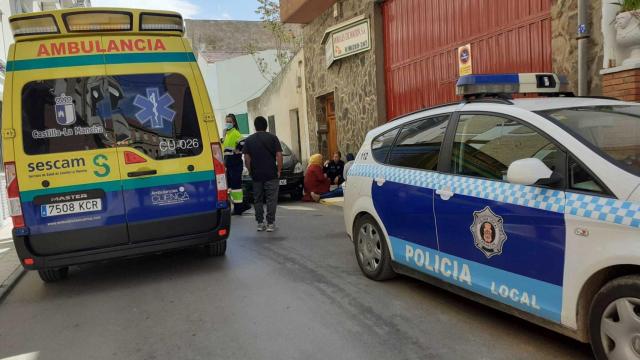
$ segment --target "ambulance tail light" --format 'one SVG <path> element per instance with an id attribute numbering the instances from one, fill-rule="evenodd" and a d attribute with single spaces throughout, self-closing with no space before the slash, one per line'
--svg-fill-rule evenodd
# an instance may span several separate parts
<path id="1" fill-rule="evenodd" d="M 68 32 L 84 32 L 107 31 L 127 31 L 132 30 L 132 15 L 130 12 L 110 11 L 84 11 L 80 12 L 63 14 L 64 23 Z"/>
<path id="2" fill-rule="evenodd" d="M 224 164 L 222 149 L 220 143 L 211 143 L 211 147 L 212 155 L 213 159 L 214 171 L 216 178 L 217 192 L 218 202 L 228 202 L 228 189 L 226 177 L 226 170 Z"/>
<path id="3" fill-rule="evenodd" d="M 39 16 L 35 16 L 26 18 L 10 18 L 10 24 L 14 37 L 33 35 L 46 34 L 55 34 L 59 33 L 59 29 L 53 16 L 54 15 L 43 15 Z"/>
<path id="4" fill-rule="evenodd" d="M 157 14 L 143 13 L 140 17 L 140 29 L 144 31 L 174 31 L 183 32 L 183 20 L 181 16 L 176 14 Z"/>
<path id="5" fill-rule="evenodd" d="M 15 163 L 9 162 L 5 164 L 5 172 L 7 187 L 8 202 L 9 208 L 9 213 L 12 218 L 14 228 L 24 227 L 25 225 L 19 194 L 19 188 L 17 175 Z"/>

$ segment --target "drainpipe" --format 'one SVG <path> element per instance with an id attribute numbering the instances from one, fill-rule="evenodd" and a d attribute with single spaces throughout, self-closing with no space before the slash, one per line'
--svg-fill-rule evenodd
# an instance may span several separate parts
<path id="1" fill-rule="evenodd" d="M 589 95 L 588 84 L 589 77 L 588 72 L 588 66 L 589 44 L 590 34 L 588 14 L 590 2 L 587 0 L 578 0 L 578 30 L 577 34 L 578 50 L 578 96 L 585 96 Z"/>

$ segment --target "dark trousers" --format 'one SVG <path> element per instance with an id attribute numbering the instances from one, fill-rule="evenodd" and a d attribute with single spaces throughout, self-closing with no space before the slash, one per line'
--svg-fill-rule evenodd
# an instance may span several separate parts
<path id="1" fill-rule="evenodd" d="M 264 205 L 266 202 L 267 212 L 266 219 L 268 224 L 273 224 L 275 220 L 277 206 L 279 187 L 279 178 L 264 182 L 253 182 L 253 187 L 255 211 L 255 218 L 258 223 L 262 223 L 264 220 Z"/>
<path id="2" fill-rule="evenodd" d="M 326 193 L 320 194 L 320 199 L 326 199 L 331 198 L 340 197 L 344 196 L 343 188 L 342 187 L 338 187 L 332 191 L 330 191 Z"/>
<path id="3" fill-rule="evenodd" d="M 242 158 L 240 154 L 233 155 L 229 155 L 225 156 L 225 164 L 227 172 L 226 174 L 227 178 L 228 187 L 231 189 L 242 189 L 242 179 L 243 165 Z"/>

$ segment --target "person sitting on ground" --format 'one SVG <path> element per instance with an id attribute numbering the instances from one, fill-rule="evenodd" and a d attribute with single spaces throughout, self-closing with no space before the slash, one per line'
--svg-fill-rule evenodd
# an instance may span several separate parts
<path id="1" fill-rule="evenodd" d="M 322 154 L 315 154 L 310 157 L 308 168 L 304 178 L 304 186 L 305 194 L 303 201 L 311 202 L 312 201 L 317 202 L 323 199 L 342 196 L 343 192 L 341 187 L 329 192 L 330 186 L 330 181 L 324 173 L 322 164 L 323 162 Z"/>
<path id="2" fill-rule="evenodd" d="M 331 161 L 326 162 L 324 166 L 324 170 L 327 175 L 328 179 L 331 181 L 331 185 L 339 185 L 344 182 L 343 173 L 345 163 L 342 159 L 341 152 L 337 151 L 339 152 L 334 153 Z"/>

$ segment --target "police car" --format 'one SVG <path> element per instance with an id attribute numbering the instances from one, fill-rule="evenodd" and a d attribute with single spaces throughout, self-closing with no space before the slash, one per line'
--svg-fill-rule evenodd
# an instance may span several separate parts
<path id="1" fill-rule="evenodd" d="M 347 233 L 354 243 L 357 261 L 364 275 L 375 280 L 388 279 L 399 273 L 423 279 L 592 345 L 597 359 L 640 359 L 640 104 L 602 98 L 575 97 L 565 90 L 566 80 L 554 74 L 507 74 L 503 75 L 469 75 L 459 79 L 457 93 L 464 96 L 464 101 L 410 114 L 371 131 L 365 141 L 348 173 L 344 212 Z M 536 93 L 541 97 L 510 99 L 514 93 Z"/>

